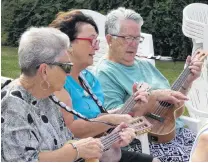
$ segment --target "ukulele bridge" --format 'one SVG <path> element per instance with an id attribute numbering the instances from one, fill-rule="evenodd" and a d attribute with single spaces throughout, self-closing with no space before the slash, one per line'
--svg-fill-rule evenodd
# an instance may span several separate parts
<path id="1" fill-rule="evenodd" d="M 156 120 L 160 122 L 164 122 L 164 118 L 158 115 L 151 113 L 147 113 L 146 116 L 155 120 Z"/>

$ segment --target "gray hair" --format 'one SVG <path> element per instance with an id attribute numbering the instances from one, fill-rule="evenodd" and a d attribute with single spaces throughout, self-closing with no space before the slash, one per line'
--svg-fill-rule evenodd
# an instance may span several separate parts
<path id="1" fill-rule="evenodd" d="M 36 27 L 32 27 L 27 30 L 27 31 L 23 33 L 20 39 L 18 53 L 19 59 L 19 63 L 22 73 L 29 76 L 33 76 L 36 74 L 37 70 L 37 66 L 41 64 L 42 63 L 52 63 L 56 61 L 58 57 L 59 57 L 65 54 L 65 51 L 69 48 L 69 44 L 70 44 L 68 36 L 63 33 L 57 29 L 49 27 L 42 27 L 38 28 Z"/>
<path id="2" fill-rule="evenodd" d="M 130 9 L 127 9 L 123 7 L 119 7 L 118 9 L 114 10 L 112 10 L 108 13 L 106 17 L 105 28 L 105 34 L 119 34 L 120 30 L 120 21 L 123 20 L 132 20 L 134 21 L 141 26 L 143 25 L 143 17 L 142 19 L 141 15 Z"/>

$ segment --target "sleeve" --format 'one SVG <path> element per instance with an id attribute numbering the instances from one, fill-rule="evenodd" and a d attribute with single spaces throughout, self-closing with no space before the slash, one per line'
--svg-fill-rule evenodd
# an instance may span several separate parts
<path id="1" fill-rule="evenodd" d="M 9 98 L 9 101 L 7 98 L 2 105 L 2 112 L 1 119 L 3 119 L 1 126 L 2 133 L 1 136 L 1 141 L 2 159 L 5 161 L 13 162 L 13 161 L 17 162 L 22 161 L 27 162 L 25 161 L 30 161 L 34 162 L 38 161 L 38 155 L 40 151 L 38 151 L 39 145 L 42 141 L 38 131 L 35 126 L 32 126 L 33 122 L 32 116 L 28 110 L 28 106 L 26 103 L 22 103 L 20 99 L 14 98 Z"/>
<path id="2" fill-rule="evenodd" d="M 103 88 L 104 96 L 104 107 L 108 110 L 115 108 L 122 105 L 124 102 L 126 94 L 126 91 L 113 80 L 112 81 L 111 77 L 101 71 L 97 75 L 99 76 L 97 76 L 101 84 L 102 90 Z"/>

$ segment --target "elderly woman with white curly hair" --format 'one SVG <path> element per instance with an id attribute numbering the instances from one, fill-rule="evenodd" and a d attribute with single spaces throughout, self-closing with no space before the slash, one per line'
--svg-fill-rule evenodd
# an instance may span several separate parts
<path id="1" fill-rule="evenodd" d="M 56 162 L 61 161 L 74 161 L 80 158 L 86 159 L 93 158 L 100 158 L 104 161 L 108 161 L 106 155 L 115 151 L 117 151 L 119 159 L 119 150 L 121 145 L 127 145 L 135 136 L 134 130 L 128 127 L 124 124 L 119 125 L 116 129 L 118 133 L 119 141 L 114 141 L 103 154 L 104 147 L 100 139 L 88 138 L 66 143 L 73 138 L 73 134 L 67 128 L 59 108 L 62 107 L 74 114 L 83 118 L 80 114 L 67 107 L 54 96 L 53 93 L 62 89 L 65 82 L 66 74 L 70 73 L 73 64 L 69 62 L 67 51 L 69 47 L 69 39 L 65 34 L 54 28 L 40 28 L 31 28 L 24 33 L 21 38 L 20 41 L 18 53 L 19 57 L 19 63 L 21 70 L 21 74 L 19 78 L 9 83 L 5 84 L 1 92 L 1 161 L 45 161 L 43 162 L 54 161 Z"/>
<path id="2" fill-rule="evenodd" d="M 120 7 L 120 8 L 111 11 L 106 15 L 105 29 L 106 39 L 109 46 L 109 50 L 105 57 L 96 65 L 95 74 L 99 80 L 103 89 L 105 101 L 104 102 L 104 107 L 109 110 L 121 107 L 132 94 L 132 89 L 130 89 L 134 82 L 145 82 L 149 84 L 153 90 L 148 100 L 149 104 L 135 108 L 134 115 L 145 115 L 154 105 L 159 104 L 158 101 L 165 101 L 158 99 L 162 96 L 172 99 L 176 99 L 172 101 L 174 102 L 168 101 L 176 106 L 183 106 L 183 102 L 177 99 L 179 93 L 185 95 L 187 94 L 193 83 L 200 75 L 203 62 L 199 59 L 204 52 L 198 53 L 196 57 L 192 58 L 188 55 L 187 59 L 187 63 L 191 72 L 181 86 L 178 93 L 176 91 L 170 90 L 170 86 L 168 81 L 152 64 L 145 60 L 135 57 L 137 52 L 139 43 L 143 41 L 141 30 L 143 23 L 143 18 L 133 10 Z M 188 161 L 191 149 L 196 135 L 190 130 L 184 126 L 183 122 L 178 118 L 176 121 L 176 137 L 168 143 L 150 143 L 150 150 L 154 157 L 158 157 L 162 161 Z M 128 150 L 139 151 L 141 147 L 139 143 L 135 144 Z M 151 118 L 147 120 L 153 120 L 153 125 L 158 122 Z M 157 138 L 153 137 L 156 141 Z M 153 105 L 150 103 L 153 101 Z"/>

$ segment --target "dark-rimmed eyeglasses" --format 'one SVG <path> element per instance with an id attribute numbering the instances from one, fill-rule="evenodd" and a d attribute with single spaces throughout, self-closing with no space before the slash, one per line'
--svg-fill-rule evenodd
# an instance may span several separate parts
<path id="1" fill-rule="evenodd" d="M 99 47 L 100 40 L 99 39 L 91 38 L 87 38 L 77 37 L 76 39 L 80 40 L 84 40 L 89 41 L 92 47 L 94 48 Z"/>
<path id="2" fill-rule="evenodd" d="M 136 43 L 142 43 L 144 41 L 144 37 L 142 36 L 132 37 L 134 36 L 123 36 L 119 35 L 111 34 L 113 36 L 122 38 L 129 44 L 133 42 L 134 41 L 136 41 Z"/>
<path id="3" fill-rule="evenodd" d="M 73 63 L 69 62 L 65 63 L 56 62 L 52 63 L 46 63 L 44 64 L 59 66 L 64 72 L 68 74 L 69 73 L 71 72 L 73 65 Z M 38 69 L 40 66 L 39 64 L 36 68 Z"/>

